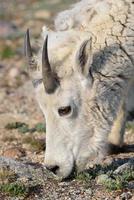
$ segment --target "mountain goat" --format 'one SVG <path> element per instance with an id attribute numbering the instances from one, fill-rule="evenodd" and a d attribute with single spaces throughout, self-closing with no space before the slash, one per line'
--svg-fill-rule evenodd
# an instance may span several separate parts
<path id="1" fill-rule="evenodd" d="M 131 111 L 134 107 L 134 0 L 83 0 L 75 4 L 71 9 L 61 12 L 55 20 L 55 26 L 53 31 L 44 26 L 42 31 L 41 47 L 37 56 L 33 55 L 30 43 L 29 31 L 27 31 L 25 39 L 25 52 L 29 65 L 29 71 L 35 90 L 37 100 L 46 120 L 46 144 L 45 163 L 46 167 L 59 176 L 64 178 L 70 175 L 74 168 L 80 171 L 84 169 L 90 160 L 98 160 L 102 158 L 107 154 L 110 144 L 117 146 L 122 146 L 127 110 Z"/>

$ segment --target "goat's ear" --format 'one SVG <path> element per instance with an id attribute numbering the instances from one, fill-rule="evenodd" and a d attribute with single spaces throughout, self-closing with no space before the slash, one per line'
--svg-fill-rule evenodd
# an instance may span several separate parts
<path id="1" fill-rule="evenodd" d="M 92 54 L 92 38 L 88 39 L 90 40 L 85 40 L 81 45 L 77 53 L 76 54 L 76 66 L 79 72 L 83 74 L 84 76 L 88 76 L 90 67 L 92 62 L 93 57 Z"/>

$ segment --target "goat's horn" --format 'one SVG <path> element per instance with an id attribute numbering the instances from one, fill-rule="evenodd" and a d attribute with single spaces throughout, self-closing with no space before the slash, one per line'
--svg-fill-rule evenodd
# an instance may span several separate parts
<path id="1" fill-rule="evenodd" d="M 49 62 L 48 53 L 48 36 L 46 36 L 46 38 L 44 42 L 42 54 L 42 73 L 44 86 L 47 93 L 53 93 L 55 90 L 57 86 L 57 82 L 58 83 L 55 77 L 53 71 L 52 73 L 51 67 Z"/>
<path id="2" fill-rule="evenodd" d="M 25 55 L 28 59 L 32 57 L 33 56 L 32 51 L 31 45 L 30 42 L 29 29 L 27 29 L 25 36 L 24 47 L 24 51 Z"/>
<path id="3" fill-rule="evenodd" d="M 29 30 L 28 28 L 25 35 L 24 46 L 24 53 L 26 57 L 29 64 L 29 66 L 31 70 L 35 70 L 37 66 L 37 63 L 33 57 L 32 49 L 31 46 L 30 41 Z"/>

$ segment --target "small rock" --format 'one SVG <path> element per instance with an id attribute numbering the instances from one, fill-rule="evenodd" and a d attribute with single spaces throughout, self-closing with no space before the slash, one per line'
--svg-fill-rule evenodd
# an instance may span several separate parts
<path id="1" fill-rule="evenodd" d="M 127 188 L 128 186 L 128 189 L 134 190 L 134 181 L 130 181 L 132 182 L 129 182 Z"/>
<path id="2" fill-rule="evenodd" d="M 64 187 L 68 187 L 69 186 L 69 182 L 59 182 L 59 184 L 57 185 Z"/>
<path id="3" fill-rule="evenodd" d="M 128 191 L 129 192 L 125 192 L 120 195 L 121 199 L 122 200 L 128 200 L 132 198 L 132 193 Z"/>
<path id="4" fill-rule="evenodd" d="M 8 76 L 9 74 L 9 78 L 16 78 L 19 74 L 20 73 L 18 68 L 12 68 L 9 72 Z"/>
<path id="5" fill-rule="evenodd" d="M 118 167 L 114 172 L 115 174 L 119 174 L 124 172 L 124 171 L 132 169 L 130 170 L 134 170 L 134 162 L 133 161 L 134 160 L 130 161 Z"/>
<path id="6" fill-rule="evenodd" d="M 13 147 L 11 148 L 10 148 L 6 150 L 3 152 L 3 156 L 12 158 L 17 159 L 21 158 L 21 157 L 25 156 L 25 151 L 21 148 L 17 147 Z"/>
<path id="7" fill-rule="evenodd" d="M 86 189 L 85 191 L 88 195 L 92 195 L 92 189 L 88 188 L 90 189 Z"/>
<path id="8" fill-rule="evenodd" d="M 102 184 L 106 182 L 106 181 L 110 179 L 108 175 L 104 174 L 102 174 L 98 176 L 97 179 L 97 184 Z"/>
<path id="9" fill-rule="evenodd" d="M 27 184 L 29 181 L 28 177 L 21 176 L 23 177 L 18 178 L 18 182 L 19 181 L 23 183 Z"/>

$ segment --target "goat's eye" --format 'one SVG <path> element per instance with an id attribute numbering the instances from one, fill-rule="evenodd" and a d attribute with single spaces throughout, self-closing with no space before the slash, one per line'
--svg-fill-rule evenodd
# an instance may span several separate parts
<path id="1" fill-rule="evenodd" d="M 70 114 L 71 110 L 71 106 L 65 106 L 67 107 L 62 107 L 58 109 L 58 112 L 60 116 L 64 116 Z"/>

